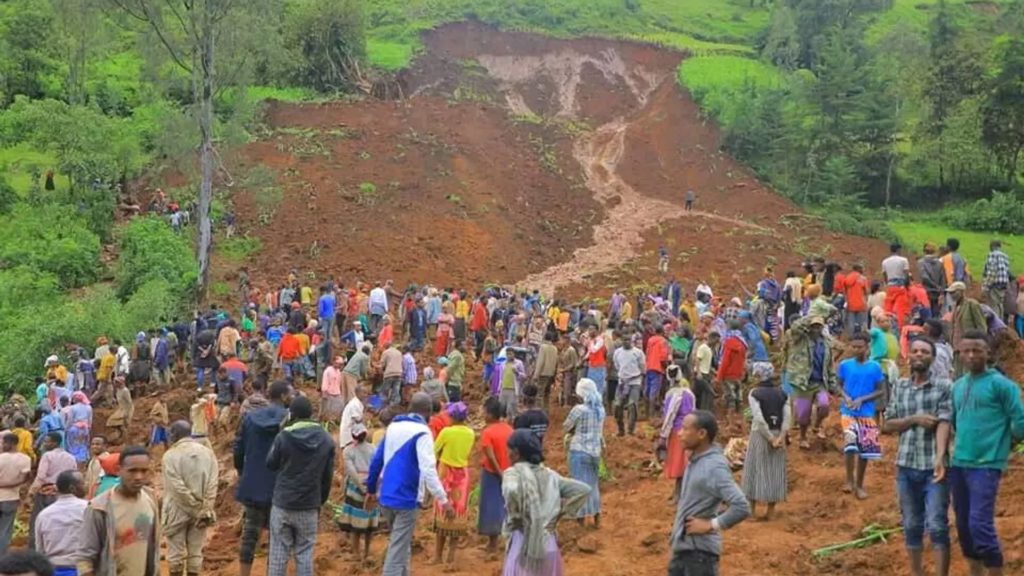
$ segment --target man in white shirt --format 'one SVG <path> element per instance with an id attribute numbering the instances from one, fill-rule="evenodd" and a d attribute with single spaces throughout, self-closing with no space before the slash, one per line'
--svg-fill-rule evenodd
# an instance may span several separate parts
<path id="1" fill-rule="evenodd" d="M 714 355 L 720 341 L 720 334 L 716 332 L 709 332 L 706 338 L 700 340 L 696 350 L 694 364 L 694 372 L 696 376 L 693 387 L 697 408 L 703 410 L 713 410 L 715 393 L 711 385 L 712 379 L 712 368 Z"/>
<path id="2" fill-rule="evenodd" d="M 57 500 L 41 512 L 36 520 L 35 535 L 36 549 L 48 559 L 55 568 L 56 575 L 76 568 L 75 554 L 77 550 L 80 529 L 88 502 L 82 498 L 85 496 L 85 484 L 82 474 L 76 470 L 67 470 L 59 473 L 56 480 Z"/>
<path id="3" fill-rule="evenodd" d="M 355 397 L 350 400 L 346 405 L 342 414 L 339 429 L 339 438 L 338 447 L 343 449 L 353 442 L 352 430 L 355 424 L 360 423 L 365 424 L 364 419 L 364 403 L 367 396 L 365 385 L 359 384 L 355 389 Z"/>
<path id="4" fill-rule="evenodd" d="M 387 291 L 383 288 L 381 283 L 377 282 L 374 288 L 370 291 L 368 305 L 368 310 L 370 314 L 370 331 L 374 334 L 378 334 L 379 325 L 384 315 L 388 313 L 388 309 Z"/>
<path id="5" fill-rule="evenodd" d="M 882 271 L 887 285 L 884 309 L 887 313 L 895 315 L 900 329 L 908 319 L 909 309 L 909 294 L 908 290 L 910 269 L 909 262 L 907 258 L 900 255 L 901 245 L 893 242 L 890 246 L 891 255 L 882 261 Z"/>

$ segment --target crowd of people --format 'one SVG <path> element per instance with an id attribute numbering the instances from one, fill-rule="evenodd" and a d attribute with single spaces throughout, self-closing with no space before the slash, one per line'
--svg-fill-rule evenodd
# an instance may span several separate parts
<path id="1" fill-rule="evenodd" d="M 838 404 L 847 493 L 866 499 L 868 464 L 882 459 L 881 434 L 897 434 L 897 485 L 911 572 L 922 575 L 922 534 L 929 532 L 938 575 L 949 574 L 948 508 L 951 500 L 961 547 L 973 574 L 1001 574 L 1003 560 L 994 525 L 994 504 L 1012 444 L 1024 438 L 1024 415 L 1018 386 L 997 370 L 999 358 L 1016 351 L 1024 324 L 1024 298 L 997 241 L 981 275 L 984 303 L 968 296 L 971 275 L 953 238 L 941 249 L 926 244 L 914 270 L 895 244 L 874 282 L 862 266 L 815 260 L 779 279 L 769 267 L 757 285 L 733 298 L 701 280 L 690 293 L 674 278 L 655 288 L 578 302 L 493 286 L 476 291 L 413 285 L 398 291 L 392 281 L 346 286 L 330 277 L 316 289 L 294 269 L 277 288 L 255 287 L 242 269 L 237 312 L 218 307 L 138 333 L 132 344 L 100 336 L 93 351 L 70 344 L 65 358 L 49 356 L 32 400 L 10 393 L 3 406 L 0 463 L 0 554 L 6 552 L 28 487 L 28 552 L 0 557 L 0 573 L 30 573 L 47 561 L 58 574 L 158 575 L 163 540 L 171 574 L 200 574 L 207 531 L 215 523 L 219 472 L 212 440 L 232 438 L 237 500 L 243 508 L 239 554 L 240 576 L 250 575 L 263 531 L 269 532 L 268 575 L 311 575 L 322 510 L 333 510 L 336 526 L 350 536 L 347 550 L 357 562 L 369 562 L 373 534 L 388 531 L 385 576 L 409 574 L 414 533 L 425 509 L 435 538 L 433 561 L 455 568 L 460 542 L 475 530 L 495 557 L 504 539 L 504 576 L 546 576 L 564 573 L 554 527 L 564 517 L 599 530 L 602 525 L 601 485 L 605 472 L 606 420 L 616 436 L 637 435 L 639 422 L 648 422 L 656 437 L 652 451 L 675 509 L 670 576 L 716 575 L 725 532 L 764 506 L 768 519 L 787 498 L 787 451 L 791 440 L 803 451 L 822 446 L 837 421 L 827 417 Z M 188 418 L 171 422 L 163 394 L 195 376 Z M 545 465 L 554 413 L 562 414 L 567 470 Z M 720 427 L 747 435 L 745 454 L 732 459 L 719 447 Z M 93 433 L 93 407 L 112 406 L 103 435 Z M 135 414 L 136 400 L 154 392 L 147 415 Z M 154 491 L 151 475 L 159 453 L 162 482 Z M 344 488 L 327 509 L 336 475 Z"/>

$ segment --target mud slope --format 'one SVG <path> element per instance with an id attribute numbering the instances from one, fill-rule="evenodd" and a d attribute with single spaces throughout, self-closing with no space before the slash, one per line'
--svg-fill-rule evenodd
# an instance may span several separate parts
<path id="1" fill-rule="evenodd" d="M 270 167 L 286 194 L 270 219 L 254 193 L 234 194 L 243 228 L 261 239 L 264 247 L 251 263 L 257 283 L 276 276 L 284 264 L 350 279 L 392 277 L 400 284 L 425 280 L 445 284 L 513 283 L 547 292 L 580 293 L 581 286 L 656 280 L 648 261 L 660 245 L 674 253 L 672 274 L 688 279 L 699 275 L 687 263 L 699 253 L 746 252 L 726 239 L 739 234 L 768 249 L 766 260 L 732 269 L 749 281 L 768 260 L 794 264 L 809 253 L 832 253 L 847 261 L 881 255 L 880 244 L 847 237 L 826 237 L 815 226 L 797 231 L 781 223 L 780 216 L 799 211 L 718 150 L 718 134 L 673 79 L 681 55 L 647 46 L 590 39 L 567 41 L 496 31 L 480 24 L 447 25 L 425 35 L 426 52 L 402 78 L 410 98 L 400 103 L 364 102 L 299 105 L 274 104 L 267 110 L 268 134 L 233 156 L 234 171 L 243 174 L 256 164 Z M 697 209 L 684 214 L 681 198 L 690 187 L 698 193 Z"/>

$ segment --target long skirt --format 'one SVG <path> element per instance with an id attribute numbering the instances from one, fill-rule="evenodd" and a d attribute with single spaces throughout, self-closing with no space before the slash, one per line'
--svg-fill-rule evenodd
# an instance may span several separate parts
<path id="1" fill-rule="evenodd" d="M 546 557 L 543 562 L 538 565 L 531 567 L 524 563 L 522 556 L 525 545 L 525 537 L 521 530 L 515 530 L 509 536 L 502 576 L 563 576 L 563 563 L 556 537 L 551 533 L 546 533 L 544 538 Z"/>
<path id="2" fill-rule="evenodd" d="M 456 318 L 454 324 L 454 333 L 456 341 L 460 341 L 466 339 L 467 329 L 466 320 L 462 318 Z"/>
<path id="3" fill-rule="evenodd" d="M 454 517 L 450 519 L 445 517 L 445 513 L 440 503 L 435 502 L 435 513 L 433 527 L 436 532 L 446 535 L 460 535 L 468 530 L 467 519 L 470 480 L 468 468 L 453 468 L 442 464 L 440 468 L 442 485 L 455 512 Z"/>
<path id="4" fill-rule="evenodd" d="M 759 502 L 781 502 L 786 500 L 787 492 L 786 449 L 773 449 L 763 434 L 755 431 L 750 434 L 745 458 L 741 483 L 742 489 L 748 500 Z"/>
<path id="5" fill-rule="evenodd" d="M 601 513 L 599 481 L 600 458 L 577 450 L 570 450 L 569 457 L 570 476 L 574 479 L 583 482 L 592 488 L 584 504 L 577 512 L 575 518 L 583 518 Z"/>
<path id="6" fill-rule="evenodd" d="M 340 419 L 344 407 L 343 402 L 343 395 L 331 395 L 325 394 L 321 396 L 320 417 L 321 420 L 330 420 L 332 421 Z"/>
<path id="7" fill-rule="evenodd" d="M 482 470 L 480 477 L 479 511 L 478 524 L 478 533 L 487 536 L 497 536 L 501 533 L 506 514 L 505 509 L 505 503 L 502 492 L 502 477 L 486 470 Z"/>
<path id="8" fill-rule="evenodd" d="M 87 462 L 90 457 L 89 453 L 90 437 L 90 428 L 87 422 L 76 422 L 69 427 L 66 436 L 66 448 L 69 453 L 73 455 L 78 463 Z"/>
<path id="9" fill-rule="evenodd" d="M 669 479 L 682 479 L 688 462 L 688 455 L 680 437 L 676 430 L 670 433 L 667 445 L 667 453 L 664 468 L 665 477 Z"/>
<path id="10" fill-rule="evenodd" d="M 447 355 L 449 342 L 450 332 L 446 330 L 438 333 L 434 343 L 434 354 L 439 357 Z"/>
<path id="11" fill-rule="evenodd" d="M 366 494 L 362 486 L 352 479 L 346 478 L 345 493 L 343 504 L 335 520 L 341 530 L 345 532 L 362 534 L 375 532 L 379 526 L 380 512 L 379 506 L 371 511 L 364 510 L 364 506 Z"/>

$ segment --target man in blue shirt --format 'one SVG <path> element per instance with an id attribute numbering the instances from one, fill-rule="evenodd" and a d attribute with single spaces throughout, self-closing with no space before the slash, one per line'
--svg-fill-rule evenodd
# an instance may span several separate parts
<path id="1" fill-rule="evenodd" d="M 323 334 L 322 358 L 323 360 L 322 364 L 326 366 L 331 356 L 331 346 L 332 330 L 336 315 L 336 298 L 334 292 L 325 285 L 320 287 L 320 295 L 318 303 L 318 316 L 321 330 Z"/>
<path id="2" fill-rule="evenodd" d="M 868 359 L 869 342 L 867 336 L 862 333 L 856 333 L 850 338 L 849 347 L 853 356 L 841 362 L 837 370 L 837 380 L 843 395 L 843 401 L 840 408 L 842 426 L 844 433 L 844 449 L 846 473 L 846 485 L 843 492 L 856 494 L 857 498 L 862 500 L 868 497 L 863 485 L 868 461 L 881 459 L 881 447 L 876 413 L 875 400 L 884 395 L 884 374 L 879 364 Z"/>

